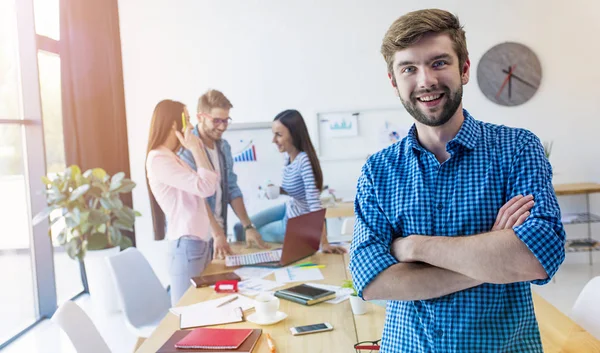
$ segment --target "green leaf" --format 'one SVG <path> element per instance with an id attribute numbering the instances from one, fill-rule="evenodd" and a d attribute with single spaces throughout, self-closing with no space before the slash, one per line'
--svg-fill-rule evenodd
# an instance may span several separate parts
<path id="1" fill-rule="evenodd" d="M 126 213 L 125 211 L 121 210 L 113 210 L 113 213 L 118 219 L 119 220 L 127 224 L 133 224 L 135 220 L 133 216 Z"/>
<path id="2" fill-rule="evenodd" d="M 119 245 L 122 241 L 122 234 L 118 228 L 114 227 L 110 227 L 109 229 L 109 233 L 111 241 L 111 243 L 115 245 Z"/>
<path id="3" fill-rule="evenodd" d="M 130 180 L 123 180 L 120 187 L 118 189 L 114 190 L 119 193 L 126 193 L 130 192 L 135 188 L 136 184 L 136 183 Z"/>
<path id="4" fill-rule="evenodd" d="M 113 204 L 110 199 L 108 199 L 104 197 L 100 198 L 100 203 L 102 206 L 104 208 L 109 210 L 113 208 L 114 207 Z"/>
<path id="5" fill-rule="evenodd" d="M 99 210 L 91 210 L 88 218 L 88 222 L 91 224 L 95 226 L 108 222 L 111 218 L 103 212 Z"/>
<path id="6" fill-rule="evenodd" d="M 72 165 L 67 169 L 70 169 L 71 173 L 70 174 L 72 179 L 74 179 L 78 176 L 81 175 L 81 171 L 80 168 L 76 165 Z"/>
<path id="7" fill-rule="evenodd" d="M 88 178 L 92 175 L 92 169 L 90 169 L 86 170 L 83 174 L 83 177 Z"/>
<path id="8" fill-rule="evenodd" d="M 80 251 L 81 253 L 81 248 L 80 239 L 78 238 L 72 238 L 69 242 L 65 244 L 65 248 L 68 255 L 71 259 L 74 259 L 79 256 Z"/>
<path id="9" fill-rule="evenodd" d="M 105 223 L 98 226 L 97 231 L 100 233 L 105 234 L 106 232 L 106 230 L 107 228 Z"/>
<path id="10" fill-rule="evenodd" d="M 134 212 L 135 217 L 141 217 L 142 215 L 140 212 L 136 211 L 134 211 Z"/>
<path id="11" fill-rule="evenodd" d="M 83 223 L 81 226 L 81 232 L 82 234 L 86 234 L 92 229 L 92 225 L 89 223 Z"/>
<path id="12" fill-rule="evenodd" d="M 88 184 L 86 184 L 74 189 L 69 198 L 70 201 L 74 201 L 78 199 L 78 198 L 82 196 L 90 189 L 90 185 Z"/>
<path id="13" fill-rule="evenodd" d="M 73 218 L 73 214 L 71 213 L 69 213 L 65 216 L 64 217 L 66 226 L 69 228 L 74 228 L 78 226 L 79 226 L 79 222 L 78 222 Z"/>
<path id="14" fill-rule="evenodd" d="M 132 241 L 128 236 L 123 236 L 121 240 L 120 247 L 121 251 L 125 249 L 133 246 Z"/>
<path id="15" fill-rule="evenodd" d="M 104 180 L 107 175 L 106 171 L 101 168 L 94 168 L 92 171 L 92 175 L 99 180 Z"/>
<path id="16" fill-rule="evenodd" d="M 47 186 L 51 185 L 52 184 L 52 180 L 51 180 L 46 176 L 42 176 L 41 179 L 43 184 Z"/>
<path id="17" fill-rule="evenodd" d="M 123 208 L 123 204 L 118 195 L 115 195 L 115 196 L 111 198 L 111 200 L 113 207 L 117 209 L 121 209 Z"/>
<path id="18" fill-rule="evenodd" d="M 113 191 L 119 188 L 120 187 L 122 183 L 121 183 L 125 176 L 124 172 L 120 172 L 112 176 L 110 187 L 110 191 Z"/>
<path id="19" fill-rule="evenodd" d="M 38 224 L 42 221 L 47 219 L 52 211 L 57 207 L 52 206 L 48 206 L 34 217 L 33 221 L 32 221 L 34 226 Z"/>
<path id="20" fill-rule="evenodd" d="M 99 198 L 102 197 L 103 190 L 99 187 L 93 184 L 87 194 L 95 198 Z"/>
<path id="21" fill-rule="evenodd" d="M 121 220 L 116 220 L 113 224 L 113 226 L 119 229 L 130 231 L 133 231 L 132 224 L 130 223 L 125 222 Z"/>
<path id="22" fill-rule="evenodd" d="M 87 245 L 87 249 L 90 250 L 99 250 L 106 249 L 108 246 L 108 239 L 107 235 L 103 234 L 101 234 L 95 233 L 97 234 L 93 234 L 88 237 Z"/>
<path id="23" fill-rule="evenodd" d="M 57 242 L 61 245 L 65 245 L 67 238 L 67 233 L 65 229 L 62 229 L 56 236 L 56 238 Z"/>

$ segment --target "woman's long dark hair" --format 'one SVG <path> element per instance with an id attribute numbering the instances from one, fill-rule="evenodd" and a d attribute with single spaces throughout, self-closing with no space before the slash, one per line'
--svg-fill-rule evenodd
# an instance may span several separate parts
<path id="1" fill-rule="evenodd" d="M 171 100 L 163 100 L 157 104 L 154 110 L 151 123 L 148 141 L 146 158 L 151 150 L 156 149 L 165 142 L 172 131 L 173 122 L 177 123 L 177 130 L 181 131 L 183 127 L 181 116 L 184 111 L 185 105 L 179 102 Z M 164 213 L 157 202 L 150 187 L 146 171 L 146 181 L 151 204 L 151 210 L 153 221 L 155 240 L 163 240 L 165 237 L 166 222 Z"/>
<path id="2" fill-rule="evenodd" d="M 274 119 L 274 121 L 278 121 L 284 125 L 290 132 L 292 138 L 292 142 L 296 149 L 305 152 L 308 156 L 312 167 L 317 189 L 322 191 L 323 185 L 323 176 L 319 161 L 316 152 L 312 143 L 304 120 L 300 113 L 296 110 L 285 110 L 277 115 Z"/>

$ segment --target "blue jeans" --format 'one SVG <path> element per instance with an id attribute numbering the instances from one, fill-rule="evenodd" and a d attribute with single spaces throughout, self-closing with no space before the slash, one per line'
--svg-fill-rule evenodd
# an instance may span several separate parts
<path id="1" fill-rule="evenodd" d="M 170 265 L 169 272 L 171 284 L 170 294 L 172 307 L 177 303 L 191 284 L 190 279 L 201 274 L 212 259 L 213 245 L 212 237 L 209 241 L 204 241 L 194 237 L 185 236 L 175 240 L 169 241 L 169 251 Z"/>
<path id="2" fill-rule="evenodd" d="M 287 218 L 285 217 L 286 211 L 286 206 L 285 203 L 262 211 L 250 218 L 251 221 L 255 226 L 257 230 L 261 235 L 263 240 L 267 242 L 283 243 L 287 222 Z M 234 224 L 234 234 L 237 241 L 245 241 L 245 232 L 241 223 Z"/>

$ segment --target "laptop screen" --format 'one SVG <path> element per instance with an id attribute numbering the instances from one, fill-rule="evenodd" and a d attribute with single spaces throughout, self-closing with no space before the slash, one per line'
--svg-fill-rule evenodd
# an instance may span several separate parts
<path id="1" fill-rule="evenodd" d="M 284 266 L 288 264 L 299 260 L 315 253 L 319 250 L 321 236 L 323 231 L 326 209 L 322 209 L 317 211 L 312 212 L 289 219 L 287 223 L 285 238 L 284 239 L 283 250 L 280 264 Z"/>

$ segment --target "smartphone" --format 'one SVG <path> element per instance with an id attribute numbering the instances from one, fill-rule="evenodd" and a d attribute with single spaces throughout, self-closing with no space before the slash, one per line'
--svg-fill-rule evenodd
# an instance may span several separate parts
<path id="1" fill-rule="evenodd" d="M 331 324 L 327 323 L 321 323 L 317 324 L 303 326 L 299 326 L 290 328 L 291 333 L 295 336 L 297 335 L 301 335 L 313 333 L 333 330 L 333 328 Z"/>
<path id="2" fill-rule="evenodd" d="M 186 113 L 182 112 L 182 132 L 185 132 L 187 128 L 187 120 L 185 116 L 185 114 Z"/>

